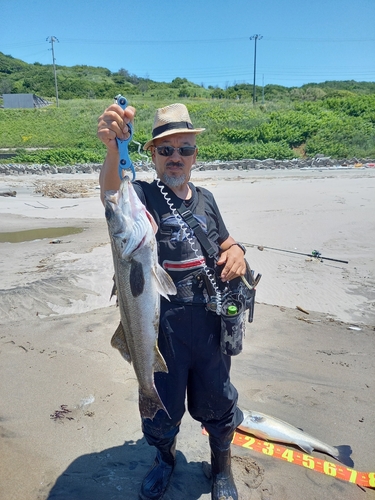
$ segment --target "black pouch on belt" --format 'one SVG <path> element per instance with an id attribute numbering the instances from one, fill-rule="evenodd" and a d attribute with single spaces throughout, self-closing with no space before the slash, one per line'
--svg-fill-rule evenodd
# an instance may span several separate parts
<path id="1" fill-rule="evenodd" d="M 248 322 L 252 322 L 254 313 L 255 297 L 256 290 L 252 286 L 254 283 L 254 273 L 251 269 L 247 261 L 245 260 L 247 269 L 244 277 L 247 284 L 239 277 L 227 283 L 227 287 L 223 294 L 223 300 L 221 312 L 221 349 L 223 353 L 232 356 L 239 354 L 242 350 L 246 327 L 246 311 L 248 311 Z M 216 268 L 216 276 L 220 276 L 223 265 Z"/>
<path id="2" fill-rule="evenodd" d="M 232 356 L 238 355 L 242 351 L 246 325 L 245 324 L 245 302 L 240 295 L 231 293 L 226 296 L 222 304 L 221 317 L 221 349 L 224 354 Z"/>
<path id="3" fill-rule="evenodd" d="M 231 293 L 235 296 L 237 295 L 244 303 L 245 310 L 249 311 L 248 312 L 248 321 L 249 323 L 253 322 L 255 301 L 255 295 L 256 293 L 255 284 L 259 282 L 261 275 L 258 275 L 254 282 L 254 272 L 251 268 L 247 260 L 245 258 L 246 268 L 246 272 L 244 277 L 245 281 L 241 278 L 236 278 L 227 283 L 227 292 Z M 224 266 L 216 266 L 216 273 L 217 279 L 219 282 L 219 277 Z"/>

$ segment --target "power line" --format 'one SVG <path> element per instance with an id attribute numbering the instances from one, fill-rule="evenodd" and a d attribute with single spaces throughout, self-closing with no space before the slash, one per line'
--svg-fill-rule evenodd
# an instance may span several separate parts
<path id="1" fill-rule="evenodd" d="M 238 42 L 247 40 L 247 37 L 236 37 L 232 38 L 195 39 L 167 40 L 117 40 L 79 39 L 72 39 L 70 38 L 64 39 L 64 43 L 74 43 L 98 45 L 117 45 L 121 44 L 132 45 L 166 44 L 203 43 L 217 43 L 221 42 L 225 43 Z M 321 38 L 317 37 L 307 38 L 301 38 L 285 37 L 281 38 L 277 37 L 267 36 L 265 39 L 266 42 L 305 42 L 310 43 L 314 42 L 327 43 L 335 43 L 370 42 L 375 42 L 375 38 L 368 37 L 364 38 L 355 37 L 357 38 Z M 33 41 L 15 42 L 2 44 L 3 47 L 21 47 L 41 44 L 37 40 L 31 40 Z"/>
<path id="2" fill-rule="evenodd" d="M 263 53 L 268 52 L 264 43 L 268 43 L 267 48 L 280 38 L 262 37 L 262 60 L 256 61 L 256 53 L 254 55 L 254 70 L 248 65 L 240 66 L 231 66 L 226 64 L 219 67 L 211 68 L 205 67 L 199 68 L 195 65 L 189 68 L 186 64 L 183 70 L 177 73 L 173 69 L 162 67 L 143 67 L 133 68 L 132 72 L 139 76 L 143 74 L 148 75 L 144 78 L 151 78 L 157 81 L 168 81 L 173 79 L 177 76 L 185 77 L 189 80 L 203 82 L 207 85 L 223 85 L 225 79 L 235 84 L 248 83 L 253 79 L 253 100 L 256 101 L 254 82 L 256 85 L 256 72 L 263 74 L 268 82 L 275 80 L 280 83 L 287 82 L 289 86 L 295 86 L 311 82 L 317 79 L 332 80 L 356 80 L 361 79 L 373 81 L 375 76 L 374 70 L 370 67 L 340 66 L 320 66 L 308 67 L 306 62 L 306 67 L 299 70 L 294 67 L 286 67 L 280 68 L 278 62 L 272 66 L 270 62 L 265 64 Z M 65 51 L 68 44 L 80 42 L 80 44 L 113 44 L 130 43 L 121 40 L 114 42 L 108 40 L 64 39 Z M 338 39 L 316 38 L 305 39 L 295 38 L 286 38 L 282 40 L 289 41 L 297 40 L 304 41 L 338 41 Z M 249 38 L 235 38 L 211 39 L 212 42 L 238 42 Z M 56 68 L 54 63 L 56 100 L 58 106 L 58 96 Z M 52 41 L 60 42 L 56 37 L 48 37 L 47 39 L 51 44 L 53 50 L 54 48 Z M 345 41 L 375 41 L 375 39 L 349 39 Z M 30 40 L 27 47 L 33 47 L 40 44 Z M 263 35 L 253 35 L 255 53 L 257 49 L 255 36 L 261 37 Z M 19 47 L 23 45 L 20 42 L 8 44 Z M 178 40 L 179 43 L 191 42 L 193 40 Z M 207 38 L 194 42 L 210 42 Z M 142 45 L 143 41 L 132 41 Z M 160 40 L 154 43 L 168 43 Z M 55 64 L 55 58 L 53 53 L 53 61 Z M 145 40 L 148 45 L 151 41 Z M 117 71 L 113 67 L 111 71 Z M 69 58 L 71 53 L 69 50 Z M 221 84 L 218 80 L 222 80 Z"/>

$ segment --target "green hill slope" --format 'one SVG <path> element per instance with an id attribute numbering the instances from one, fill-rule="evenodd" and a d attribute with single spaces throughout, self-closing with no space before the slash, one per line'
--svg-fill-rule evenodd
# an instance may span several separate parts
<path id="1" fill-rule="evenodd" d="M 305 85 L 299 88 L 288 88 L 271 84 L 264 88 L 264 103 L 252 104 L 252 85 L 242 84 L 225 89 L 201 87 L 182 78 L 175 78 L 171 83 L 157 82 L 130 75 L 124 68 L 113 74 L 106 68 L 83 66 L 66 67 L 57 66 L 60 107 L 53 105 L 39 109 L 0 109 L 0 148 L 51 148 L 28 157 L 25 152 L 16 161 L 59 164 L 103 160 L 106 150 L 96 137 L 97 118 L 118 93 L 122 93 L 137 110 L 134 139 L 143 145 L 149 137 L 155 108 L 178 101 L 185 103 L 195 124 L 206 128 L 206 132 L 198 138 L 200 160 L 233 160 L 247 158 L 263 159 L 267 158 L 284 159 L 302 156 L 313 156 L 318 153 L 337 158 L 359 157 L 375 158 L 375 82 L 328 82 Z M 0 93 L 33 93 L 52 101 L 55 91 L 52 65 L 30 64 L 0 53 Z M 131 144 L 133 159 L 137 158 L 137 145 Z"/>

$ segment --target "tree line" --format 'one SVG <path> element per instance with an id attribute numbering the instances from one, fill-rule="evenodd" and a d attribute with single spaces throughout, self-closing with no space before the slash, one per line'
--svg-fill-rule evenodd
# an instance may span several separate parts
<path id="1" fill-rule="evenodd" d="M 120 68 L 117 72 L 111 72 L 108 68 L 79 65 L 70 67 L 56 65 L 59 99 L 75 99 L 79 98 L 94 99 L 112 98 L 120 92 L 129 97 L 138 96 L 169 99 L 180 98 L 205 98 L 237 100 L 253 100 L 253 85 L 249 83 L 240 83 L 224 88 L 209 86 L 199 85 L 189 81 L 185 78 L 177 77 L 171 82 L 158 82 L 131 74 L 124 68 Z M 32 93 L 51 100 L 55 95 L 54 73 L 52 65 L 43 65 L 37 62 L 30 64 L 0 52 L 0 94 L 7 93 Z M 271 84 L 256 88 L 257 102 L 296 101 L 315 101 L 331 97 L 355 94 L 367 95 L 375 93 L 375 82 L 335 81 L 320 83 L 311 83 L 298 87 L 287 87 Z"/>

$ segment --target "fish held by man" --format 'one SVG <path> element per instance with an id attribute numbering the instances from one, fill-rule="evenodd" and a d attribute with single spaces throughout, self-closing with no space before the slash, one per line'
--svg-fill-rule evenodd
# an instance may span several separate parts
<path id="1" fill-rule="evenodd" d="M 351 457 L 352 450 L 349 445 L 333 446 L 327 444 L 286 422 L 274 417 L 259 412 L 243 410 L 244 418 L 238 429 L 242 431 L 253 435 L 261 439 L 296 445 L 310 455 L 314 449 L 331 456 L 348 467 L 353 467 L 354 463 Z"/>
<path id="2" fill-rule="evenodd" d="M 157 246 L 155 235 L 157 225 L 138 197 L 128 177 L 124 177 L 118 191 L 105 191 L 105 212 L 111 243 L 115 275 L 115 283 L 117 291 L 117 301 L 120 312 L 120 323 L 111 341 L 111 345 L 119 350 L 122 356 L 133 365 L 139 385 L 139 406 L 142 417 L 153 419 L 157 411 L 161 409 L 168 413 L 158 393 L 154 383 L 154 371 L 169 372 L 165 362 L 157 346 L 160 310 L 160 294 L 168 299 L 168 295 L 174 295 L 176 291 L 175 285 L 170 277 L 158 263 Z"/>

